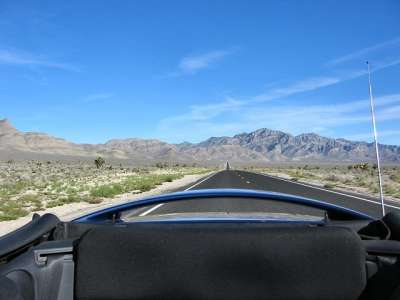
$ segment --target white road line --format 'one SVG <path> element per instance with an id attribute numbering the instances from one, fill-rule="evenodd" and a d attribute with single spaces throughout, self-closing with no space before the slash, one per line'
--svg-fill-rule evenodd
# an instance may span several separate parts
<path id="1" fill-rule="evenodd" d="M 139 215 L 140 216 L 145 216 L 153 211 L 157 209 L 163 205 L 165 204 L 163 203 L 161 203 L 147 210 Z"/>
<path id="2" fill-rule="evenodd" d="M 307 187 L 314 189 L 320 190 L 344 196 L 349 197 L 363 201 L 371 203 L 378 205 L 381 205 L 381 203 L 379 202 L 367 199 L 352 195 L 343 193 L 314 186 L 302 183 L 296 182 L 282 178 L 277 177 L 264 174 L 260 173 L 255 173 L 266 177 L 267 177 L 288 182 L 299 185 Z M 394 205 L 385 204 L 386 207 L 388 207 L 400 210 L 400 207 L 392 206 Z"/>
<path id="3" fill-rule="evenodd" d="M 218 173 L 220 172 L 215 172 L 206 177 L 200 181 L 185 189 L 184 191 L 190 190 L 191 189 L 195 187 L 205 181 L 209 179 Z M 159 208 L 165 204 L 166 203 L 161 203 L 159 204 L 154 206 L 140 214 L 139 216 L 145 216 Z"/>
<path id="4" fill-rule="evenodd" d="M 210 175 L 198 182 L 184 190 L 185 191 L 189 190 L 195 187 L 205 181 L 209 179 L 219 173 L 220 172 L 216 172 L 211 174 Z"/>

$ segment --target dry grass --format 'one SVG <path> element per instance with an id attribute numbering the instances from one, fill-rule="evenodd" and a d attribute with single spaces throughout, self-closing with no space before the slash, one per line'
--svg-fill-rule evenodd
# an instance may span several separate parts
<path id="1" fill-rule="evenodd" d="M 98 169 L 93 162 L 85 161 L 68 162 L 56 161 L 33 161 L 19 162 L 9 161 L 0 163 L 0 221 L 11 220 L 24 216 L 33 211 L 38 211 L 48 208 L 76 202 L 99 203 L 105 198 L 111 198 L 124 193 L 138 193 L 150 190 L 164 182 L 169 182 L 190 174 L 198 174 L 208 172 L 206 168 L 182 166 L 175 164 L 171 167 L 163 163 L 153 167 L 135 168 L 120 165 L 116 166 L 105 165 Z"/>

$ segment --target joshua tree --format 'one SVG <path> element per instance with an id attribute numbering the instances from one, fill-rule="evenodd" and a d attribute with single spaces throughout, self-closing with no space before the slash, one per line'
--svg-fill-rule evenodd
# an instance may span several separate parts
<path id="1" fill-rule="evenodd" d="M 94 160 L 94 162 L 95 164 L 98 169 L 102 167 L 105 163 L 105 160 L 100 156 L 98 157 Z"/>

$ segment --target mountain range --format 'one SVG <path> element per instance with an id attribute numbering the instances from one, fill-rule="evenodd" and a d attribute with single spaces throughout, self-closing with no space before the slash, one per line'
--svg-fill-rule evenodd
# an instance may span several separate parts
<path id="1" fill-rule="evenodd" d="M 301 163 L 324 162 L 328 163 L 371 162 L 375 161 L 374 143 L 353 141 L 323 137 L 313 133 L 301 134 L 296 136 L 283 132 L 262 128 L 249 133 L 243 133 L 228 137 L 212 137 L 200 143 L 187 143 L 173 144 L 154 139 L 140 139 L 136 138 L 120 139 L 112 139 L 103 144 L 78 144 L 42 133 L 32 132 L 22 132 L 16 129 L 6 118 L 0 121 L 0 160 L 19 159 L 57 159 L 61 160 L 82 159 L 91 159 L 99 155 L 111 160 L 126 160 L 143 163 L 151 163 L 157 161 L 184 162 L 197 162 L 205 164 L 219 164 L 225 161 L 244 164 L 288 163 L 293 162 Z M 382 160 L 387 163 L 400 163 L 400 146 L 390 145 L 379 145 Z"/>

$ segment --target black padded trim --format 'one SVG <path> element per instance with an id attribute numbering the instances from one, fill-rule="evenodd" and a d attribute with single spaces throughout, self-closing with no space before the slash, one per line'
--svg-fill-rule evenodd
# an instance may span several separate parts
<path id="1" fill-rule="evenodd" d="M 347 228 L 295 227 L 274 228 L 250 223 L 248 224 L 136 224 L 126 228 L 110 227 L 94 228 L 85 235 L 77 246 L 75 295 L 77 299 L 246 299 L 357 299 L 365 286 L 366 279 L 365 268 L 365 252 L 357 235 Z"/>
<path id="2" fill-rule="evenodd" d="M 34 219 L 30 222 L 14 231 L 0 238 L 0 258 L 10 253 L 28 245 L 53 230 L 60 221 L 55 215 L 51 214 L 45 214 L 42 216 Z"/>

